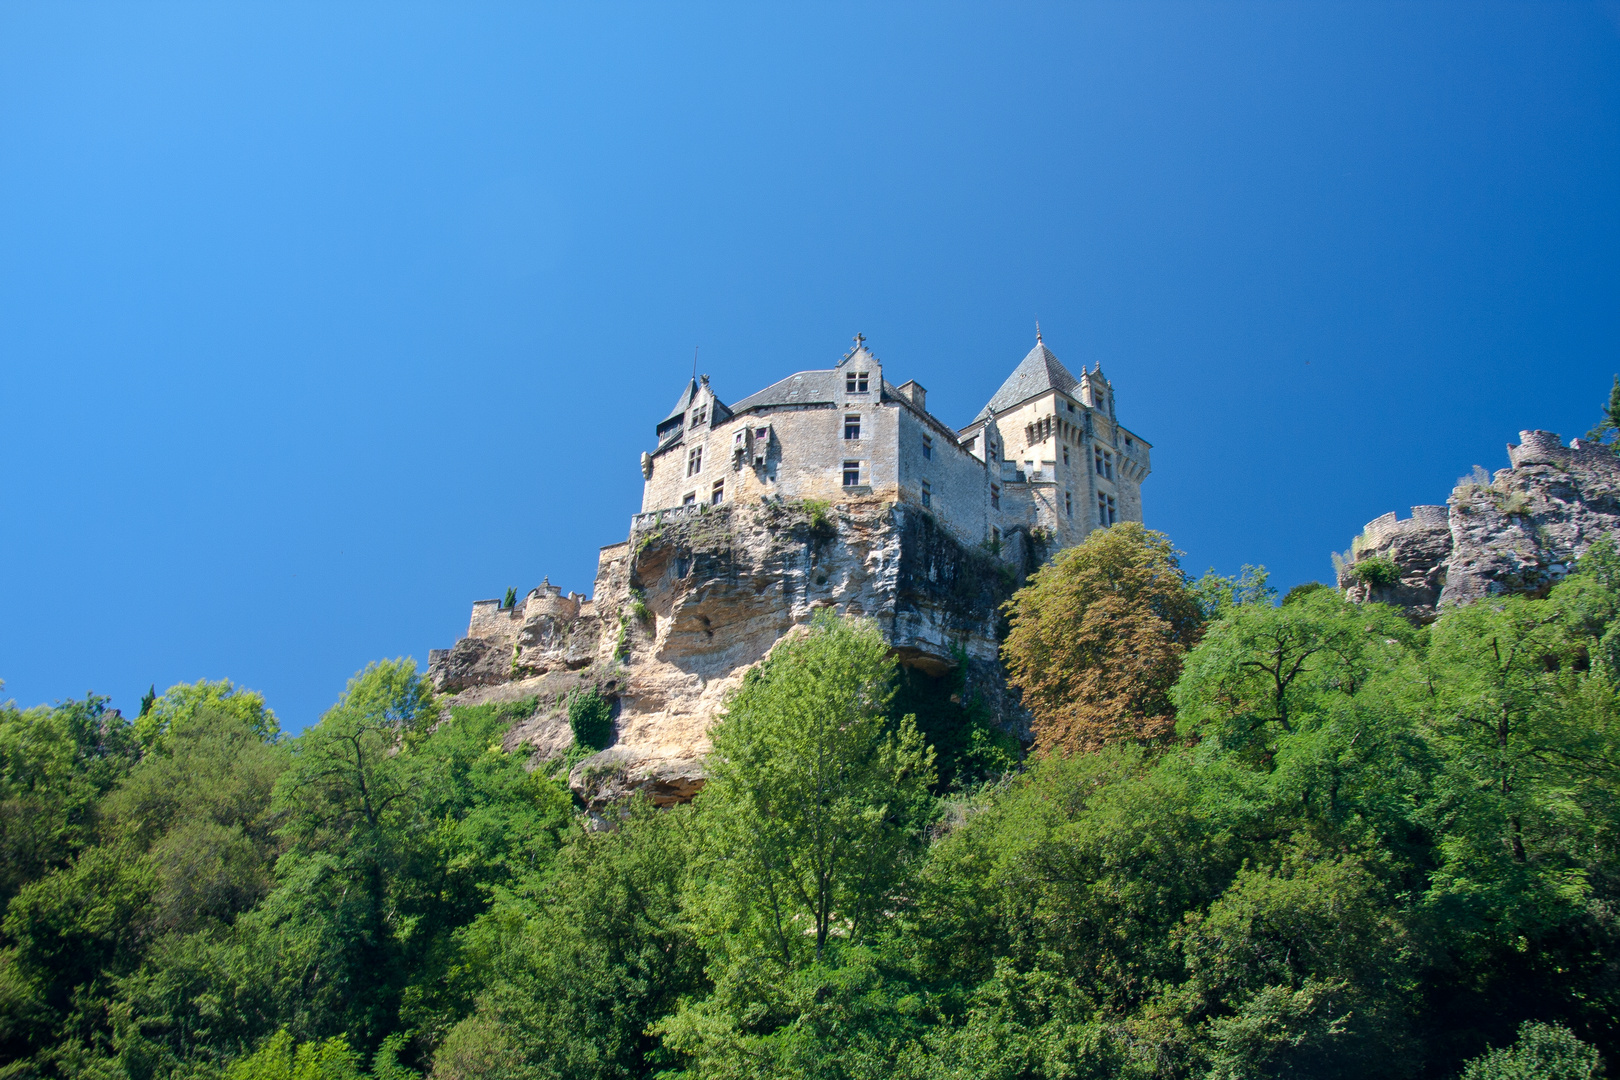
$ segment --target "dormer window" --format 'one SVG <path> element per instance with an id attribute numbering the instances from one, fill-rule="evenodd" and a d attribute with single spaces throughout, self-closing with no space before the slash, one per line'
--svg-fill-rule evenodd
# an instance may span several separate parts
<path id="1" fill-rule="evenodd" d="M 699 406 L 692 411 L 691 418 L 691 424 L 694 428 L 701 425 L 705 422 L 707 410 L 707 406 Z"/>
<path id="2" fill-rule="evenodd" d="M 846 393 L 867 393 L 869 389 L 869 372 L 846 372 Z"/>

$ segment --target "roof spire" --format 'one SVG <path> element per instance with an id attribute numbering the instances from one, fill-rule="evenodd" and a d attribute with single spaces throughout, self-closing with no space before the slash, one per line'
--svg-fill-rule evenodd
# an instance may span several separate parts
<path id="1" fill-rule="evenodd" d="M 1042 334 L 1038 318 L 1035 321 L 1037 344 L 1042 344 Z"/>

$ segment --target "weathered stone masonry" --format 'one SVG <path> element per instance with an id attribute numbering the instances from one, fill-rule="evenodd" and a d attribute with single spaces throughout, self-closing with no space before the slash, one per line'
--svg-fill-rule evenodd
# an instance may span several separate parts
<path id="1" fill-rule="evenodd" d="M 1338 584 L 1352 600 L 1388 602 L 1405 608 L 1417 622 L 1431 622 L 1444 607 L 1503 593 L 1543 594 L 1566 574 L 1595 539 L 1620 527 L 1620 459 L 1611 448 L 1573 440 L 1567 448 L 1556 433 L 1523 430 L 1519 444 L 1507 446 L 1510 466 L 1487 476 L 1482 470 L 1458 483 L 1445 506 L 1416 506 L 1407 520 L 1390 513 L 1369 522 L 1339 566 Z M 1366 584 L 1355 572 L 1356 565 L 1376 556 L 1389 557 L 1401 572 L 1399 582 L 1385 586 Z"/>

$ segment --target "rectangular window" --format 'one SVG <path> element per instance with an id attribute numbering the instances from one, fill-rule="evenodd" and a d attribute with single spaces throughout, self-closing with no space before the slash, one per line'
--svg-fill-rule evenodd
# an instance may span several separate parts
<path id="1" fill-rule="evenodd" d="M 843 487 L 854 487 L 860 485 L 860 461 L 844 461 L 843 466 Z"/>
<path id="2" fill-rule="evenodd" d="M 990 499 L 992 509 L 1000 509 L 1000 485 L 992 484 L 990 488 L 991 494 Z"/>
<path id="3" fill-rule="evenodd" d="M 924 435 L 922 441 L 922 452 L 925 459 L 932 459 L 932 440 L 931 436 Z"/>
<path id="4" fill-rule="evenodd" d="M 696 498 L 695 492 L 690 492 L 683 496 L 682 501 L 683 506 L 691 505 L 695 504 Z"/>
<path id="5" fill-rule="evenodd" d="M 702 469 L 702 447 L 695 447 L 689 451 L 687 476 L 692 476 L 701 473 Z"/>
<path id="6" fill-rule="evenodd" d="M 1103 460 L 1103 454 L 1100 448 L 1094 449 L 1094 462 L 1097 475 L 1104 475 Z"/>
<path id="7" fill-rule="evenodd" d="M 846 393 L 867 393 L 869 388 L 869 372 L 846 372 Z"/>
<path id="8" fill-rule="evenodd" d="M 1125 447 L 1128 451 L 1133 448 L 1133 442 L 1132 437 L 1126 436 L 1124 440 Z"/>
<path id="9" fill-rule="evenodd" d="M 1066 445 L 1063 449 L 1063 463 L 1066 467 L 1070 465 L 1070 460 L 1069 449 Z"/>
<path id="10" fill-rule="evenodd" d="M 921 483 L 921 499 L 923 507 L 931 507 L 931 486 L 929 481 L 923 480 Z"/>
<path id="11" fill-rule="evenodd" d="M 1066 516 L 1073 517 L 1072 494 L 1069 492 L 1065 492 L 1065 502 Z"/>
<path id="12" fill-rule="evenodd" d="M 703 424 L 706 417 L 706 406 L 701 406 L 693 410 L 691 417 L 691 424 L 694 428 Z"/>
<path id="13" fill-rule="evenodd" d="M 717 505 L 723 501 L 724 495 L 724 479 L 715 481 L 711 490 L 711 505 Z"/>
<path id="14" fill-rule="evenodd" d="M 1113 467 L 1113 462 L 1111 453 L 1104 452 L 1104 458 L 1105 478 L 1112 480 L 1114 478 Z"/>
<path id="15" fill-rule="evenodd" d="M 1116 522 L 1116 513 L 1115 498 L 1099 493 L 1098 497 L 1099 517 L 1100 524 L 1107 526 Z"/>
<path id="16" fill-rule="evenodd" d="M 1069 412 L 1074 413 L 1076 410 L 1075 404 L 1071 401 L 1066 403 Z"/>
<path id="17" fill-rule="evenodd" d="M 861 418 L 857 413 L 845 416 L 844 429 L 844 440 L 849 441 L 858 441 L 861 437 Z"/>

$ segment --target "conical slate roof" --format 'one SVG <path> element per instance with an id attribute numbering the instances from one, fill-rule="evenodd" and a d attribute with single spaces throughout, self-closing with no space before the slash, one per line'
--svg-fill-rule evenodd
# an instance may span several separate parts
<path id="1" fill-rule="evenodd" d="M 682 415 L 690 408 L 699 388 L 696 379 L 691 379 L 687 385 L 676 404 L 660 424 Z"/>
<path id="2" fill-rule="evenodd" d="M 1036 344 L 992 397 L 976 419 L 982 419 L 1012 408 L 1023 402 L 1053 389 L 1073 395 L 1079 383 L 1050 350 L 1038 339 Z"/>

